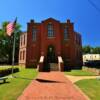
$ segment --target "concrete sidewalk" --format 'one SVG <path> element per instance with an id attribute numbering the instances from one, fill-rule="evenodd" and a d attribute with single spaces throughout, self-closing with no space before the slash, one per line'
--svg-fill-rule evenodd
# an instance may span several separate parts
<path id="1" fill-rule="evenodd" d="M 80 80 L 87 79 L 99 79 L 100 77 L 100 76 L 78 76 L 66 75 L 67 78 L 73 83 L 74 83 Z"/>

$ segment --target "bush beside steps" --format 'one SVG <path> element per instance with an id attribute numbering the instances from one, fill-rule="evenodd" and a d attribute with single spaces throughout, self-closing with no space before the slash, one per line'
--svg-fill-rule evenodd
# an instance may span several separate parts
<path id="1" fill-rule="evenodd" d="M 12 68 L 7 68 L 9 69 L 0 70 L 0 77 L 3 77 L 8 75 L 12 73 Z M 14 68 L 13 71 L 13 73 L 19 72 L 19 68 Z"/>

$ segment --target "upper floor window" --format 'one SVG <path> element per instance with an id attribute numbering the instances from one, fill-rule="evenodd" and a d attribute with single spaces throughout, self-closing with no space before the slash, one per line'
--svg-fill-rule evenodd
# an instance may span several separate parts
<path id="1" fill-rule="evenodd" d="M 49 23 L 47 27 L 48 31 L 48 37 L 54 37 L 54 32 L 52 23 Z"/>
<path id="2" fill-rule="evenodd" d="M 24 36 L 24 46 L 25 44 L 25 34 Z"/>
<path id="3" fill-rule="evenodd" d="M 33 41 L 36 41 L 36 34 L 37 32 L 35 28 L 33 28 L 32 33 L 32 37 Z"/>
<path id="4" fill-rule="evenodd" d="M 65 27 L 64 30 L 64 40 L 68 39 L 68 27 Z"/>
<path id="5" fill-rule="evenodd" d="M 20 38 L 20 46 L 22 46 L 22 35 Z"/>

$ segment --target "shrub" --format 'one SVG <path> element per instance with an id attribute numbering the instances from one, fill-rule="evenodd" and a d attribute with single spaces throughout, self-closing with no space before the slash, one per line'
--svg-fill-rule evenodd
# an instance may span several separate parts
<path id="1" fill-rule="evenodd" d="M 12 73 L 12 68 L 7 68 L 9 69 L 0 70 L 0 77 L 3 77 Z M 13 71 L 13 73 L 19 72 L 19 68 L 14 68 Z"/>

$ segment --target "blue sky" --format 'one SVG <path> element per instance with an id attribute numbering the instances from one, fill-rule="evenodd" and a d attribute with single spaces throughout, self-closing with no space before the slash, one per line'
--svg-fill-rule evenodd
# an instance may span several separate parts
<path id="1" fill-rule="evenodd" d="M 56 19 L 62 21 L 60 22 L 64 22 L 68 19 L 70 19 L 73 23 L 74 21 L 75 31 L 76 31 L 81 33 L 82 37 L 82 41 L 83 45 L 100 46 L 100 12 L 95 9 L 88 1 L 89 0 L 0 0 L 0 23 L 2 23 L 4 21 L 10 21 L 14 20 L 17 15 L 18 19 L 18 22 L 22 25 L 22 29 L 24 32 L 27 28 L 26 29 L 27 24 L 26 23 L 31 20 L 29 19 L 33 19 L 37 22 L 39 22 L 47 18 L 52 17 Z M 92 0 L 96 5 L 100 8 L 100 0 Z"/>

